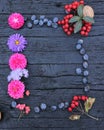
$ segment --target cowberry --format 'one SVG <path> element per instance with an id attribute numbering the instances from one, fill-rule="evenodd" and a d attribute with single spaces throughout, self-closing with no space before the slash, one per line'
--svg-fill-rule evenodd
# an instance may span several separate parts
<path id="1" fill-rule="evenodd" d="M 76 107 L 75 104 L 72 103 L 71 106 L 71 108 L 75 108 Z"/>
<path id="2" fill-rule="evenodd" d="M 79 102 L 75 102 L 75 106 L 78 106 L 79 104 Z"/>
<path id="3" fill-rule="evenodd" d="M 82 96 L 81 98 L 84 102 L 86 100 L 86 96 Z"/>
<path id="4" fill-rule="evenodd" d="M 71 35 L 71 32 L 69 31 L 68 30 L 67 35 Z"/>
<path id="5" fill-rule="evenodd" d="M 78 100 L 78 96 L 74 96 L 73 99 L 74 100 L 76 100 L 74 101 Z"/>
<path id="6" fill-rule="evenodd" d="M 72 112 L 72 108 L 70 106 L 68 109 L 69 112 Z"/>

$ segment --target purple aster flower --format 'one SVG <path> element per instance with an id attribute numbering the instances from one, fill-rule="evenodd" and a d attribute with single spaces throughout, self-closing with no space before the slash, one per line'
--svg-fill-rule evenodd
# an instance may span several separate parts
<path id="1" fill-rule="evenodd" d="M 26 39 L 21 35 L 16 33 L 16 34 L 11 35 L 8 39 L 7 46 L 8 44 L 9 49 L 13 51 L 14 52 L 22 52 L 23 49 L 24 51 L 25 46 L 27 43 Z"/>

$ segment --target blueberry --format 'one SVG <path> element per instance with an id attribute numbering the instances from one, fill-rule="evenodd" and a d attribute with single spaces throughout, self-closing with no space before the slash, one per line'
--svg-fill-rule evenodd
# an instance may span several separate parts
<path id="1" fill-rule="evenodd" d="M 32 18 L 30 19 L 34 21 L 36 19 L 36 15 L 32 15 L 31 17 Z"/>
<path id="2" fill-rule="evenodd" d="M 84 60 L 88 61 L 89 57 L 86 53 L 83 57 Z"/>
<path id="3" fill-rule="evenodd" d="M 15 101 L 12 101 L 11 103 L 11 107 L 14 108 L 16 108 L 17 104 Z"/>
<path id="4" fill-rule="evenodd" d="M 52 21 L 50 19 L 47 23 L 47 26 L 51 26 L 52 25 Z"/>
<path id="5" fill-rule="evenodd" d="M 35 21 L 33 22 L 36 26 L 39 22 L 39 20 L 34 20 Z"/>
<path id="6" fill-rule="evenodd" d="M 90 86 L 88 85 L 84 87 L 84 91 L 86 92 L 90 91 Z"/>
<path id="7" fill-rule="evenodd" d="M 45 103 L 41 103 L 40 107 L 42 110 L 46 110 L 47 106 Z"/>
<path id="8" fill-rule="evenodd" d="M 65 106 L 64 103 L 61 103 L 58 105 L 59 109 L 65 108 L 63 107 Z"/>
<path id="9" fill-rule="evenodd" d="M 80 54 L 84 55 L 85 53 L 85 49 L 83 47 L 80 51 Z"/>
<path id="10" fill-rule="evenodd" d="M 68 108 L 69 104 L 68 102 L 63 103 L 65 104 L 65 108 Z"/>
<path id="11" fill-rule="evenodd" d="M 77 50 L 79 50 L 83 47 L 82 46 L 81 44 L 77 44 L 76 47 Z"/>
<path id="12" fill-rule="evenodd" d="M 41 26 L 44 24 L 42 20 L 40 20 L 39 23 L 40 27 Z"/>
<path id="13" fill-rule="evenodd" d="M 81 39 L 79 39 L 78 42 L 79 44 L 83 44 L 83 40 Z"/>
<path id="14" fill-rule="evenodd" d="M 46 18 L 42 21 L 45 23 L 49 22 L 48 21 L 48 19 Z"/>
<path id="15" fill-rule="evenodd" d="M 53 20 L 54 23 L 58 22 L 58 17 L 54 17 Z"/>
<path id="16" fill-rule="evenodd" d="M 45 17 L 45 15 L 40 15 L 40 20 L 43 20 Z"/>
<path id="17" fill-rule="evenodd" d="M 32 28 L 32 23 L 30 22 L 28 22 L 27 25 L 28 28 Z"/>
<path id="18" fill-rule="evenodd" d="M 35 113 L 39 113 L 40 112 L 40 108 L 38 107 L 34 107 L 34 109 Z"/>
<path id="19" fill-rule="evenodd" d="M 80 75 L 82 72 L 81 68 L 76 68 L 76 74 Z"/>
<path id="20" fill-rule="evenodd" d="M 83 62 L 83 66 L 85 69 L 88 68 L 88 62 L 84 61 L 86 62 Z"/>
<path id="21" fill-rule="evenodd" d="M 54 111 L 56 111 L 57 107 L 58 106 L 51 106 L 51 110 Z"/>
<path id="22" fill-rule="evenodd" d="M 88 76 L 89 75 L 89 71 L 87 70 L 84 71 L 84 76 Z"/>
<path id="23" fill-rule="evenodd" d="M 83 83 L 86 84 L 88 82 L 87 78 L 83 78 Z"/>
<path id="24" fill-rule="evenodd" d="M 58 28 L 58 24 L 56 23 L 52 23 L 52 27 L 54 28 Z"/>

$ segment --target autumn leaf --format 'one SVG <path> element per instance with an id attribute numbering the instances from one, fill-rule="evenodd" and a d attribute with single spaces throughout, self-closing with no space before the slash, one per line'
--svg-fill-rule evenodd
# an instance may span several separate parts
<path id="1" fill-rule="evenodd" d="M 95 101 L 95 98 L 93 98 L 89 97 L 86 101 L 84 105 L 85 107 L 85 112 L 87 112 L 87 114 L 92 107 Z"/>
<path id="2" fill-rule="evenodd" d="M 81 116 L 79 115 L 72 115 L 68 118 L 71 120 L 79 120 Z"/>

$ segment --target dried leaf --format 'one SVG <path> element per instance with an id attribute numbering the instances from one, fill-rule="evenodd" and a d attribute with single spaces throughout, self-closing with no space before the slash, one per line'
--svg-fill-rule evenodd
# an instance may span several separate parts
<path id="1" fill-rule="evenodd" d="M 85 21 L 90 23 L 94 23 L 94 19 L 88 16 L 86 16 L 82 18 L 84 19 L 82 20 L 86 20 Z"/>
<path id="2" fill-rule="evenodd" d="M 83 15 L 83 5 L 79 5 L 77 9 L 77 12 L 80 17 L 84 16 Z"/>
<path id="3" fill-rule="evenodd" d="M 84 105 L 85 106 L 85 110 L 88 114 L 89 111 L 92 107 L 95 101 L 95 98 L 91 98 L 89 97 L 86 101 Z"/>
<path id="4" fill-rule="evenodd" d="M 79 21 L 80 19 L 80 17 L 79 16 L 76 16 L 72 17 L 69 21 L 69 23 L 73 23 Z"/>
<path id="5" fill-rule="evenodd" d="M 79 120 L 81 116 L 79 115 L 72 115 L 68 118 L 71 120 Z"/>
<path id="6" fill-rule="evenodd" d="M 81 20 L 79 21 L 75 24 L 74 31 L 74 33 L 76 33 L 80 31 L 82 27 L 82 21 Z"/>

